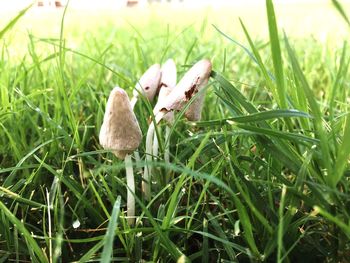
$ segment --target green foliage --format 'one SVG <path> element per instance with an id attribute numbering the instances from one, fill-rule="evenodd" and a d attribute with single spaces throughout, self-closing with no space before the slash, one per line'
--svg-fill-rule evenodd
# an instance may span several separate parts
<path id="1" fill-rule="evenodd" d="M 112 214 L 112 216 L 110 217 L 104 240 L 103 250 L 101 256 L 101 262 L 111 262 L 111 261 L 113 254 L 113 248 L 114 242 L 115 230 L 118 224 L 118 219 L 120 211 L 121 199 L 119 195 L 113 207 Z"/>
<path id="2" fill-rule="evenodd" d="M 346 261 L 350 254 L 350 213 L 349 161 L 350 147 L 349 86 L 348 71 L 350 60 L 347 44 L 329 47 L 308 38 L 298 40 L 286 35 L 281 40 L 272 0 L 266 0 L 268 39 L 256 41 L 242 20 L 241 25 L 246 40 L 236 40 L 216 27 L 215 37 L 204 43 L 203 37 L 209 29 L 205 20 L 197 32 L 193 26 L 159 28 L 159 20 L 140 27 L 129 24 L 115 30 L 109 28 L 94 30 L 94 34 L 80 34 L 81 43 L 73 48 L 65 37 L 65 15 L 62 16 L 59 35 L 55 38 L 43 38 L 29 33 L 27 51 L 23 57 L 13 53 L 8 42 L 1 42 L 0 77 L 0 261 L 64 262 L 69 261 L 126 261 L 183 262 L 260 261 L 281 262 Z M 131 94 L 134 83 L 149 65 L 165 61 L 169 57 L 175 58 L 180 77 L 189 65 L 202 58 L 212 58 L 213 68 L 201 120 L 193 123 L 183 119 L 184 110 L 175 114 L 176 120 L 170 131 L 170 139 L 164 136 L 164 122 L 157 127 L 157 136 L 160 141 L 160 153 L 153 165 L 152 201 L 146 202 L 142 197 L 140 171 L 144 168 L 145 142 L 139 147 L 140 161 L 134 161 L 136 188 L 136 223 L 132 227 L 127 224 L 125 170 L 124 163 L 98 145 L 98 135 L 108 94 L 116 84 Z M 141 99 L 134 108 L 142 130 L 146 134 L 154 104 Z M 24 10 L 0 32 L 0 38 L 11 29 L 26 10 Z M 171 164 L 164 161 L 164 146 L 169 142 Z"/>
<path id="3" fill-rule="evenodd" d="M 349 27 L 350 25 L 350 21 L 341 3 L 337 0 L 332 0 L 332 2 L 334 6 L 341 15 L 348 25 Z"/>
<path id="4" fill-rule="evenodd" d="M 30 5 L 19 12 L 17 16 L 16 16 L 10 21 L 7 24 L 4 28 L 0 30 L 0 39 L 4 38 L 3 37 L 6 33 L 8 31 L 16 24 L 21 17 L 25 15 L 27 11 L 31 8 L 33 4 Z"/>

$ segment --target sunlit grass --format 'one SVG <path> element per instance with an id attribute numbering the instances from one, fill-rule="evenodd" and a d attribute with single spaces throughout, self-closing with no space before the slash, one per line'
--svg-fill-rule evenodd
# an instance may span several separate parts
<path id="1" fill-rule="evenodd" d="M 83 261 L 105 259 L 112 253 L 114 261 L 141 260 L 171 262 L 180 257 L 201 262 L 240 261 L 302 262 L 347 260 L 350 252 L 349 177 L 349 86 L 348 69 L 350 61 L 347 40 L 349 29 L 334 9 L 326 3 L 306 8 L 276 6 L 274 11 L 271 1 L 267 0 L 267 7 L 218 10 L 177 10 L 171 14 L 167 8 L 153 8 L 149 11 L 134 9 L 124 10 L 122 14 L 104 11 L 103 15 L 91 13 L 80 14 L 73 10 L 46 13 L 32 9 L 5 33 L 1 42 L 0 83 L 0 260 L 63 261 Z M 171 164 L 164 162 L 161 148 L 157 162 L 152 163 L 154 172 L 151 201 L 146 203 L 141 194 L 141 174 L 144 162 L 135 162 L 137 222 L 134 227 L 128 226 L 126 216 L 126 191 L 124 163 L 99 147 L 98 138 L 107 96 L 116 84 L 131 93 L 136 81 L 150 64 L 164 62 L 169 58 L 175 59 L 180 77 L 191 64 L 202 58 L 212 59 L 214 69 L 209 83 L 201 122 L 191 123 L 180 117 L 171 129 L 170 146 Z M 144 99 L 136 105 L 135 112 L 145 137 L 152 108 Z M 310 12 L 315 14 L 309 28 L 304 19 Z M 145 145 L 143 140 L 138 152 L 144 161 Z M 1 30 L 12 17 L 9 13 L 8 21 L 1 20 Z M 272 19 L 275 11 L 278 20 Z"/>

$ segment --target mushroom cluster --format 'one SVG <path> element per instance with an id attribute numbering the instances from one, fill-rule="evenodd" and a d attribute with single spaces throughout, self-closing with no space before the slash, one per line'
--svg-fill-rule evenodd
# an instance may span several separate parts
<path id="1" fill-rule="evenodd" d="M 127 94 L 122 88 L 116 87 L 111 91 L 106 106 L 105 113 L 99 136 L 99 140 L 102 147 L 113 152 L 116 157 L 124 160 L 125 164 L 127 187 L 127 218 L 130 225 L 134 224 L 135 216 L 135 185 L 132 160 L 131 155 L 140 145 L 142 138 L 142 133 L 135 115 L 133 109 L 136 104 L 139 97 L 144 95 L 151 103 L 158 94 L 158 99 L 153 110 L 153 119 L 147 131 L 146 142 L 145 160 L 146 162 L 143 173 L 142 186 L 142 191 L 146 200 L 151 200 L 151 194 L 152 166 L 150 165 L 154 157 L 158 155 L 158 139 L 155 133 L 155 128 L 162 119 L 167 123 L 165 135 L 165 141 L 169 142 L 170 130 L 168 125 L 172 125 L 174 121 L 174 111 L 182 111 L 186 105 L 185 117 L 191 121 L 200 121 L 205 93 L 203 89 L 207 84 L 209 79 L 212 67 L 210 61 L 206 59 L 200 60 L 189 69 L 177 84 L 177 72 L 175 63 L 171 58 L 161 66 L 157 64 L 152 65 L 143 75 L 137 83 L 133 92 L 133 97 L 130 101 Z M 165 162 L 169 162 L 170 157 L 169 152 L 169 146 L 165 144 L 164 157 Z"/>

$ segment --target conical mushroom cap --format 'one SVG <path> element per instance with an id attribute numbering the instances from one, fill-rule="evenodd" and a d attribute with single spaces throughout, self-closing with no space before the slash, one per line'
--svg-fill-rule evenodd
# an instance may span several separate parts
<path id="1" fill-rule="evenodd" d="M 166 98 L 171 92 L 176 85 L 177 77 L 177 72 L 176 65 L 173 59 L 169 59 L 162 65 L 161 72 L 161 77 L 159 90 L 158 101 L 155 107 L 156 112 L 160 110 L 156 108 L 166 99 Z M 163 117 L 167 122 L 172 123 L 174 119 L 174 115 L 173 112 L 169 112 Z"/>
<path id="2" fill-rule="evenodd" d="M 207 84 L 211 71 L 211 63 L 208 59 L 203 59 L 195 64 L 184 76 L 176 86 L 169 94 L 164 101 L 160 101 L 158 107 L 154 110 L 158 110 L 154 113 L 155 115 L 159 113 L 159 111 L 163 111 L 167 112 L 175 110 L 181 110 L 184 105 L 202 88 Z"/>
<path id="3" fill-rule="evenodd" d="M 100 143 L 104 149 L 111 150 L 119 159 L 124 159 L 127 154 L 131 153 L 138 148 L 142 138 L 142 134 L 137 120 L 130 103 L 127 93 L 122 89 L 116 86 L 110 93 L 107 103 L 103 123 L 100 130 L 99 139 Z"/>
<path id="4" fill-rule="evenodd" d="M 149 101 L 153 100 L 158 90 L 160 80 L 161 76 L 160 65 L 158 64 L 154 64 L 144 73 L 137 83 L 133 92 L 133 96 L 137 97 L 140 93 L 147 97 Z"/>

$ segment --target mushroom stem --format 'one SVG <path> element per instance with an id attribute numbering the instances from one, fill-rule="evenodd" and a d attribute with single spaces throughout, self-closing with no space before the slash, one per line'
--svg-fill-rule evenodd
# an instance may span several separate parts
<path id="1" fill-rule="evenodd" d="M 138 96 L 133 96 L 130 102 L 132 110 L 133 109 L 134 109 L 135 106 L 138 100 Z"/>
<path id="2" fill-rule="evenodd" d="M 127 208 L 128 224 L 133 225 L 135 218 L 135 185 L 132 162 L 130 154 L 136 150 L 140 144 L 142 137 L 142 133 L 135 115 L 132 109 L 136 102 L 138 96 L 133 97 L 132 107 L 128 95 L 124 90 L 116 86 L 110 93 L 107 103 L 103 121 L 99 135 L 99 139 L 101 146 L 105 149 L 111 150 L 117 158 L 124 159 L 125 164 L 127 188 Z"/>
<path id="3" fill-rule="evenodd" d="M 146 156 L 145 158 L 146 162 L 144 170 L 142 185 L 143 193 L 144 193 L 145 199 L 149 201 L 151 198 L 150 176 L 151 172 L 151 168 L 149 164 L 153 159 L 152 156 L 152 141 L 154 134 L 155 126 L 153 122 L 152 122 L 149 127 L 147 132 L 146 141 Z"/>
<path id="4" fill-rule="evenodd" d="M 136 96 L 134 95 L 131 100 L 130 102 L 132 110 L 134 110 L 136 104 L 138 100 L 138 96 Z M 141 161 L 141 159 L 138 151 L 136 151 L 133 153 L 135 158 L 136 163 L 140 163 Z M 142 172 L 142 168 L 137 169 Z"/>
<path id="5" fill-rule="evenodd" d="M 151 198 L 151 174 L 152 170 L 150 165 L 149 165 L 153 160 L 152 150 L 153 144 L 153 140 L 155 129 L 155 124 L 158 124 L 159 122 L 165 114 L 165 112 L 159 112 L 155 117 L 155 121 L 151 123 L 148 129 L 146 139 L 146 150 L 145 155 L 146 153 L 146 159 L 145 157 L 146 162 L 144 171 L 142 184 L 142 188 L 145 198 L 148 202 Z"/>
<path id="6" fill-rule="evenodd" d="M 164 160 L 166 163 L 170 163 L 170 157 L 169 140 L 171 128 L 168 126 L 166 126 L 165 131 L 164 139 L 165 143 L 164 148 Z M 156 135 L 157 134 L 154 134 L 153 145 L 153 156 L 157 156 L 158 155 L 159 145 L 158 139 Z"/>
<path id="7" fill-rule="evenodd" d="M 159 144 L 157 135 L 158 134 L 154 133 L 153 140 L 153 146 L 152 155 L 155 157 L 159 156 L 158 155 Z"/>
<path id="8" fill-rule="evenodd" d="M 170 132 L 171 130 L 169 126 L 166 126 L 165 133 L 165 137 L 164 154 L 164 159 L 166 163 L 170 163 L 170 146 L 169 148 L 170 140 Z"/>
<path id="9" fill-rule="evenodd" d="M 127 154 L 124 161 L 125 165 L 126 172 L 127 190 L 127 221 L 129 225 L 133 225 L 135 221 L 135 196 L 134 198 L 135 190 L 135 185 L 133 169 L 132 161 L 131 156 L 130 154 Z"/>

